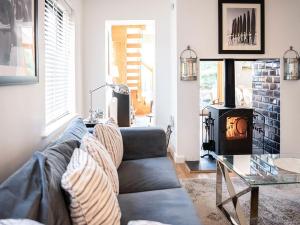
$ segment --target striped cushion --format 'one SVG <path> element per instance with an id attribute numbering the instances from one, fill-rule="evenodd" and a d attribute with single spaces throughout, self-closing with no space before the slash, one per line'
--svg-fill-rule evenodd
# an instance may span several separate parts
<path id="1" fill-rule="evenodd" d="M 113 187 L 114 192 L 117 194 L 119 193 L 119 183 L 117 170 L 110 156 L 105 148 L 96 138 L 96 137 L 89 133 L 86 133 L 82 140 L 81 146 L 81 150 L 82 149 L 88 152 L 91 157 L 97 162 L 99 166 L 101 166 L 108 177 Z"/>
<path id="2" fill-rule="evenodd" d="M 118 168 L 122 161 L 123 155 L 123 142 L 121 134 L 118 127 L 116 125 L 108 123 L 109 124 L 98 124 L 96 125 L 94 130 L 94 134 L 99 141 L 104 145 L 111 157 L 116 167 Z"/>
<path id="3" fill-rule="evenodd" d="M 88 153 L 80 149 L 75 149 L 67 169 L 62 178 L 62 187 L 70 195 L 70 212 L 73 225 L 120 225 L 121 214 L 116 195 L 115 194 L 107 176 L 104 171 Z"/>

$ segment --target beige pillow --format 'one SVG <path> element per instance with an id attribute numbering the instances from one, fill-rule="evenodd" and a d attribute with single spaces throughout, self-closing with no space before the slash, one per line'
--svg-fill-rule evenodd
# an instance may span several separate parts
<path id="1" fill-rule="evenodd" d="M 123 143 L 122 136 L 120 132 L 118 127 L 113 123 L 108 123 L 104 124 L 98 124 L 96 125 L 94 130 L 94 134 L 99 141 L 103 144 L 110 155 L 114 163 L 117 168 L 119 167 L 122 161 L 123 155 Z"/>
<path id="2" fill-rule="evenodd" d="M 110 182 L 104 171 L 88 153 L 81 149 L 75 149 L 67 169 L 62 178 L 61 184 L 64 190 L 69 194 L 70 202 L 70 212 L 73 225 L 120 225 L 121 214 L 117 199 Z"/>
<path id="3" fill-rule="evenodd" d="M 99 166 L 101 166 L 108 177 L 112 185 L 114 191 L 117 195 L 119 192 L 119 183 L 117 170 L 109 154 L 105 148 L 96 138 L 96 137 L 89 133 L 88 133 L 82 138 L 81 149 L 82 149 L 88 152 L 91 157 L 97 162 Z"/>

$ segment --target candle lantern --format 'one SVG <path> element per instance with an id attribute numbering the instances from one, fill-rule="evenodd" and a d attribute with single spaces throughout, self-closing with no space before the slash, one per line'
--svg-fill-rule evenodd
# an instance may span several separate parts
<path id="1" fill-rule="evenodd" d="M 181 53 L 180 58 L 180 74 L 181 80 L 186 81 L 192 81 L 197 80 L 198 68 L 198 58 L 196 52 L 189 47 L 191 46 L 189 46 Z"/>
<path id="2" fill-rule="evenodd" d="M 284 80 L 299 80 L 300 78 L 299 76 L 300 74 L 299 68 L 300 69 L 299 65 L 300 61 L 299 53 L 293 49 L 292 45 L 290 48 L 290 49 L 285 52 L 283 57 L 284 63 Z"/>

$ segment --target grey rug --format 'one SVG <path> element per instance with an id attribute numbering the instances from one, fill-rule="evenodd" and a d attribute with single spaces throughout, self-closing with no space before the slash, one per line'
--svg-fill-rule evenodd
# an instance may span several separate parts
<path id="1" fill-rule="evenodd" d="M 268 186 L 260 187 L 259 198 L 259 225 L 300 225 L 300 185 L 285 185 L 283 186 Z M 204 225 L 225 225 L 229 224 L 224 217 L 218 210 L 215 205 L 215 178 L 206 178 L 204 179 L 185 179 L 181 180 L 182 185 L 188 192 L 198 210 L 199 214 Z M 240 198 L 240 202 L 245 211 L 248 219 L 249 217 L 249 203 L 250 195 L 248 194 Z M 238 178 L 234 178 L 233 182 L 237 190 L 242 190 L 245 186 Z M 224 184 L 223 191 L 223 196 L 227 197 L 228 193 Z M 233 212 L 233 207 L 229 204 L 227 208 L 229 211 Z"/>

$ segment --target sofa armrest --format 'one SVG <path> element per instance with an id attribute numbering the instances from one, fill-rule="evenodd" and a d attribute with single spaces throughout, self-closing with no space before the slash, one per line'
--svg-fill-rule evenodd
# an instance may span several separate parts
<path id="1" fill-rule="evenodd" d="M 166 135 L 163 129 L 156 128 L 120 128 L 123 140 L 124 152 L 123 160 L 130 160 L 147 158 L 160 157 L 164 157 L 167 155 L 166 140 Z"/>

